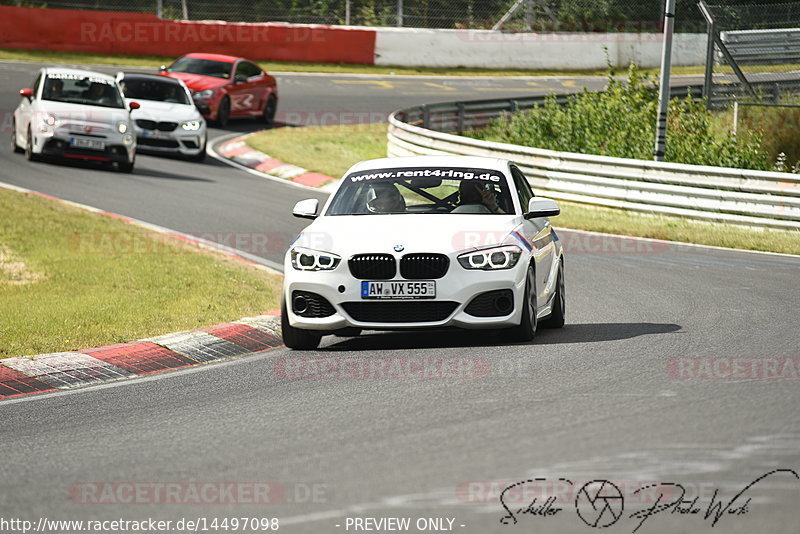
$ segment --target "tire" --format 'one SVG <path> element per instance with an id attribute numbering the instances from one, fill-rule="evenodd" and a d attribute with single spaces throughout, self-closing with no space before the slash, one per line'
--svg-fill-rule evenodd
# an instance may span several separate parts
<path id="1" fill-rule="evenodd" d="M 17 144 L 17 137 L 16 124 L 14 120 L 12 120 L 11 144 L 12 151 L 15 153 L 22 153 L 23 149 Z"/>
<path id="2" fill-rule="evenodd" d="M 321 335 L 314 332 L 293 327 L 289 323 L 285 300 L 283 298 L 281 306 L 281 320 L 282 336 L 284 343 L 288 348 L 298 350 L 312 350 L 317 348 L 321 340 Z"/>
<path id="3" fill-rule="evenodd" d="M 268 126 L 272 126 L 277 109 L 277 100 L 274 95 L 270 94 L 265 105 L 264 110 L 262 114 L 262 121 Z"/>
<path id="4" fill-rule="evenodd" d="M 230 117 L 230 109 L 231 105 L 228 96 L 224 96 L 220 104 L 217 114 L 216 124 L 221 128 L 225 128 L 228 124 Z"/>
<path id="5" fill-rule="evenodd" d="M 27 134 L 27 139 L 26 146 L 24 150 L 25 156 L 28 161 L 38 161 L 41 157 L 33 152 L 33 144 L 32 133 L 29 127 Z"/>
<path id="6" fill-rule="evenodd" d="M 532 265 L 530 266 L 527 273 L 526 280 L 525 299 L 523 303 L 523 310 L 520 325 L 513 327 L 510 331 L 512 340 L 526 342 L 532 341 L 535 337 L 537 327 L 536 308 L 536 301 L 537 297 L 535 271 Z"/>
<path id="7" fill-rule="evenodd" d="M 562 328 L 565 323 L 565 295 L 564 266 L 563 259 L 560 259 L 559 264 L 556 286 L 556 291 L 553 302 L 553 309 L 550 315 L 541 323 L 544 328 Z"/>
<path id="8" fill-rule="evenodd" d="M 133 171 L 135 163 L 135 158 L 128 162 L 117 162 L 117 168 L 118 172 L 125 173 L 130 173 Z"/>

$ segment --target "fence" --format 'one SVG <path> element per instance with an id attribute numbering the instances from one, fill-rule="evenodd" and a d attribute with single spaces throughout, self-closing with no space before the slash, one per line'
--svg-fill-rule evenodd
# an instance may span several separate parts
<path id="1" fill-rule="evenodd" d="M 519 164 L 533 186 L 553 198 L 596 205 L 758 227 L 800 230 L 800 175 L 666 163 L 561 152 L 478 140 L 449 133 L 482 126 L 501 113 L 529 107 L 541 102 L 540 98 L 462 102 L 415 107 L 394 112 L 389 118 L 388 156 L 452 154 L 487 156 L 513 160 Z M 693 85 L 691 92 L 698 95 L 703 88 Z"/>
<path id="2" fill-rule="evenodd" d="M 156 14 L 166 19 L 221 20 L 235 22 L 277 22 L 460 29 L 458 28 L 491 29 L 497 26 L 505 31 L 566 32 L 660 32 L 664 0 L 362 0 L 228 0 L 224 2 L 215 0 L 0 0 L 0 4 L 67 9 L 126 11 Z M 682 32 L 695 32 L 704 30 L 703 22 L 694 6 L 695 0 L 679 0 L 675 27 Z M 745 3 L 755 3 L 754 0 L 738 0 Z"/>

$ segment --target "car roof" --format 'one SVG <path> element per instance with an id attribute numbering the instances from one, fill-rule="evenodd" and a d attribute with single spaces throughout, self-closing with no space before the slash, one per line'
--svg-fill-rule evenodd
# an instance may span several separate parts
<path id="1" fill-rule="evenodd" d="M 117 77 L 122 78 L 126 78 L 133 79 L 137 78 L 142 79 L 148 79 L 161 82 L 168 83 L 176 85 L 182 85 L 181 81 L 177 79 L 168 77 L 162 75 L 145 73 L 131 73 L 123 72 Z"/>
<path id="2" fill-rule="evenodd" d="M 94 71 L 79 69 L 75 69 L 59 67 L 48 67 L 43 69 L 46 75 L 67 75 L 91 77 L 99 79 L 103 79 L 113 83 L 115 82 L 115 77 L 110 75 Z"/>
<path id="3" fill-rule="evenodd" d="M 244 58 L 233 56 L 221 54 L 205 53 L 190 53 L 183 56 L 186 57 L 200 59 L 204 59 L 208 60 L 219 61 L 232 63 L 240 59 L 244 59 Z"/>
<path id="4" fill-rule="evenodd" d="M 381 169 L 415 167 L 465 167 L 504 171 L 508 169 L 509 161 L 503 159 L 473 156 L 438 155 L 430 156 L 411 156 L 384 158 L 362 161 L 351 167 L 348 173 L 375 169 Z"/>

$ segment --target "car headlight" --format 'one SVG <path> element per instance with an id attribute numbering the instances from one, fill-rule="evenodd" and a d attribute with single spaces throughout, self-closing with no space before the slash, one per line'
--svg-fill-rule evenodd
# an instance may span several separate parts
<path id="1" fill-rule="evenodd" d="M 127 132 L 128 128 L 128 124 L 125 121 L 121 121 L 117 123 L 117 129 L 119 133 L 123 134 Z"/>
<path id="2" fill-rule="evenodd" d="M 51 114 L 46 114 L 41 117 L 42 122 L 39 127 L 39 131 L 42 133 L 47 133 L 51 132 L 54 128 L 60 124 L 59 120 L 55 116 Z"/>
<path id="3" fill-rule="evenodd" d="M 500 270 L 513 268 L 518 262 L 522 252 L 520 248 L 515 245 L 507 245 L 466 253 L 459 256 L 458 261 L 465 269 L 476 270 Z"/>
<path id="4" fill-rule="evenodd" d="M 214 95 L 215 91 L 214 89 L 207 89 L 209 90 L 198 91 L 200 92 L 195 92 L 193 95 L 194 98 L 206 99 L 210 98 Z"/>
<path id="5" fill-rule="evenodd" d="M 313 271 L 332 270 L 336 268 L 341 261 L 340 257 L 334 254 L 299 247 L 291 248 L 290 254 L 292 265 L 296 270 L 307 271 Z"/>
<path id="6" fill-rule="evenodd" d="M 184 121 L 182 124 L 182 129 L 185 130 L 190 131 L 194 131 L 199 130 L 201 126 L 201 122 L 198 120 L 192 120 L 190 121 Z"/>

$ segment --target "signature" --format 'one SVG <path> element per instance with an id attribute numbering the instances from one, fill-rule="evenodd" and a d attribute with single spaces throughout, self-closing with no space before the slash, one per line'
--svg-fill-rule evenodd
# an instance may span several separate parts
<path id="1" fill-rule="evenodd" d="M 639 531 L 643 525 L 657 515 L 662 514 L 701 518 L 713 527 L 725 519 L 750 513 L 752 499 L 747 492 L 766 479 L 778 475 L 790 475 L 800 481 L 800 476 L 794 469 L 775 469 L 756 478 L 727 501 L 720 496 L 720 490 L 716 488 L 708 502 L 701 502 L 700 497 L 687 498 L 686 486 L 675 482 L 656 482 L 635 488 L 630 496 L 647 494 L 654 501 L 645 508 L 629 514 L 626 519 L 633 521 L 632 533 Z M 624 518 L 625 498 L 619 487 L 609 480 L 593 480 L 582 485 L 575 494 L 574 503 L 576 514 L 587 525 L 594 528 L 609 527 Z M 558 505 L 558 497 L 538 495 L 524 502 L 524 506 L 512 508 L 510 503 L 514 496 L 519 496 L 527 486 L 547 482 L 547 478 L 535 478 L 509 484 L 501 493 L 499 499 L 505 513 L 500 520 L 503 525 L 516 525 L 523 516 L 546 518 L 558 515 L 565 508 Z M 560 477 L 559 482 L 575 487 L 574 482 Z"/>

